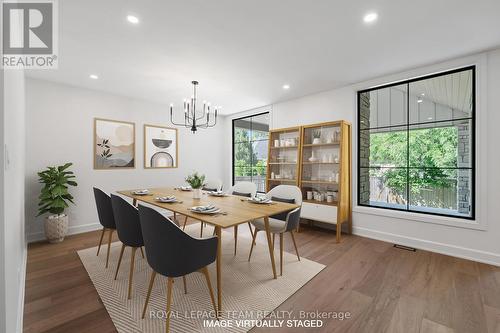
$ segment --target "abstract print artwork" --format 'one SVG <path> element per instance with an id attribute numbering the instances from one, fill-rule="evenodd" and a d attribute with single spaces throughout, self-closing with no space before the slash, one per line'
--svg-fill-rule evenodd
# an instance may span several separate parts
<path id="1" fill-rule="evenodd" d="M 151 125 L 144 125 L 144 168 L 177 168 L 177 130 L 178 129 Z"/>
<path id="2" fill-rule="evenodd" d="M 135 168 L 135 123 L 94 118 L 94 169 Z"/>

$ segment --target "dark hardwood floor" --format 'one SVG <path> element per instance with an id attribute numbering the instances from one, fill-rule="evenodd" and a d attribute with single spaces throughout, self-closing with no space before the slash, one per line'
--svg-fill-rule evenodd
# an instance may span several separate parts
<path id="1" fill-rule="evenodd" d="M 337 319 L 326 320 L 323 328 L 306 330 L 312 332 L 460 332 L 468 333 L 500 332 L 500 268 L 470 261 L 424 251 L 411 252 L 394 248 L 391 244 L 356 236 L 343 235 L 341 244 L 336 244 L 334 232 L 304 226 L 296 237 L 301 256 L 325 264 L 326 268 L 306 285 L 280 306 L 279 310 L 308 311 L 350 311 L 352 318 L 341 321 Z M 97 245 L 100 232 L 90 232 L 67 237 L 63 243 L 52 245 L 45 243 L 29 244 L 25 299 L 24 332 L 117 332 L 75 251 Z M 293 254 L 293 243 L 285 236 L 285 250 Z M 272 332 L 303 332 L 305 329 L 286 329 L 273 329 Z M 247 242 L 241 240 L 238 251 L 248 251 Z M 248 228 L 242 227 L 239 235 L 248 237 Z M 251 332 L 269 332 L 263 329 L 255 329 Z M 232 242 L 232 238 L 226 237 L 225 241 Z"/>

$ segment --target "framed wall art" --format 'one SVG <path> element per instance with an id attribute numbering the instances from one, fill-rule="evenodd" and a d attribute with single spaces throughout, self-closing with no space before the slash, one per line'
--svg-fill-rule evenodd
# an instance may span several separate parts
<path id="1" fill-rule="evenodd" d="M 135 123 L 96 118 L 94 120 L 94 169 L 104 170 L 108 169 L 135 168 Z"/>
<path id="2" fill-rule="evenodd" d="M 178 135 L 177 130 L 178 129 L 153 125 L 144 125 L 144 168 L 177 168 L 178 164 Z"/>

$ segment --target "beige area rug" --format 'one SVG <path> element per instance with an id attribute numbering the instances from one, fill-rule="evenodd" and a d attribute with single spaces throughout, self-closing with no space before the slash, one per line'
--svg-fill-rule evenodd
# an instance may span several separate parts
<path id="1" fill-rule="evenodd" d="M 247 260 L 251 240 L 246 237 L 238 236 L 238 255 L 234 256 L 233 233 L 223 232 L 222 305 L 222 318 L 218 323 L 213 318 L 213 309 L 204 276 L 196 272 L 186 276 L 188 293 L 184 294 L 182 278 L 175 279 L 173 289 L 172 312 L 170 332 L 246 332 L 259 323 L 255 322 L 272 311 L 303 286 L 323 269 L 324 265 L 302 258 L 299 263 L 295 254 L 285 252 L 283 276 L 273 279 L 267 244 L 259 243 L 255 246 L 250 264 Z M 117 280 L 113 280 L 121 246 L 120 241 L 112 244 L 109 268 L 105 270 L 106 247 L 101 248 L 100 257 L 96 256 L 96 247 L 78 251 L 79 256 L 108 312 L 118 332 L 165 332 L 166 288 L 166 278 L 157 274 L 145 319 L 141 318 L 151 271 L 146 260 L 141 257 L 140 250 L 136 254 L 132 300 L 127 300 L 128 283 L 131 249 L 126 247 Z M 186 231 L 195 237 L 199 236 L 199 223 L 187 226 Z M 216 294 L 216 272 L 214 262 L 209 268 L 213 289 Z M 279 249 L 275 253 L 277 271 L 279 276 Z M 210 235 L 213 230 L 208 226 L 204 233 Z M 233 327 L 208 327 L 217 324 Z M 285 234 L 285 242 L 291 241 Z"/>

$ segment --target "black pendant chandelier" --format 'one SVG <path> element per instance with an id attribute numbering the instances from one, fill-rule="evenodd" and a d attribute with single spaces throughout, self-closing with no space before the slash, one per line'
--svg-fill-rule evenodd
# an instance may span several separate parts
<path id="1" fill-rule="evenodd" d="M 211 111 L 211 106 L 209 102 L 203 101 L 203 108 L 202 112 L 197 113 L 196 106 L 197 101 L 196 88 L 198 84 L 198 81 L 192 81 L 193 87 L 193 94 L 190 99 L 191 100 L 184 99 L 183 107 L 184 113 L 184 123 L 178 123 L 174 122 L 173 117 L 173 104 L 170 104 L 170 117 L 171 123 L 177 126 L 183 126 L 190 129 L 194 134 L 198 128 L 208 128 L 216 126 L 217 120 L 218 110 L 220 110 L 220 107 L 214 107 Z"/>

